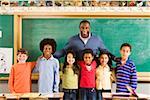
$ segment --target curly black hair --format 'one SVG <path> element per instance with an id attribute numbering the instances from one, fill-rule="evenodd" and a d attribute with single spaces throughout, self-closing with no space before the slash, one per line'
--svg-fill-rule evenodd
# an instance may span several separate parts
<path id="1" fill-rule="evenodd" d="M 40 43 L 40 49 L 43 53 L 44 46 L 47 45 L 51 45 L 52 47 L 52 52 L 53 50 L 52 54 L 55 53 L 56 49 L 56 47 L 57 45 L 55 40 L 51 38 L 44 38 Z"/>

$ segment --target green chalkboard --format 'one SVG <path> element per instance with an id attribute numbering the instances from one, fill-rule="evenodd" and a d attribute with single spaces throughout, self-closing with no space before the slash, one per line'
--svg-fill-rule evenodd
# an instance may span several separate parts
<path id="1" fill-rule="evenodd" d="M 95 34 L 101 36 L 106 46 L 111 52 L 117 56 L 119 56 L 119 49 L 121 44 L 125 42 L 127 42 L 131 44 L 133 48 L 131 57 L 135 63 L 139 72 L 150 72 L 150 19 L 105 19 L 107 18 L 102 19 L 98 18 L 94 19 L 95 18 L 89 18 L 91 19 L 87 19 L 91 22 L 91 31 Z M 59 18 L 61 19 L 56 18 L 52 18 L 50 19 L 23 19 L 23 36 L 22 34 L 23 42 L 23 47 L 29 50 L 30 56 L 30 60 L 32 61 L 37 59 L 37 57 L 41 55 L 41 53 L 39 49 L 39 45 L 40 41 L 44 38 L 55 38 L 57 42 L 58 48 L 57 46 L 57 50 L 60 50 L 65 44 L 69 38 L 70 37 L 78 33 L 79 31 L 79 22 L 83 19 L 75 18 L 72 19 L 68 18 Z"/>
<path id="2" fill-rule="evenodd" d="M 13 16 L 5 15 L 0 15 L 0 31 L 2 31 L 2 37 L 0 39 L 0 47 L 4 47 L 13 48 Z"/>
<path id="3" fill-rule="evenodd" d="M 13 48 L 13 16 L 7 15 L 0 15 L 0 31 L 2 31 L 2 37 L 0 39 L 0 48 Z M 0 77 L 6 77 L 9 75 L 7 74 L 0 74 Z"/>

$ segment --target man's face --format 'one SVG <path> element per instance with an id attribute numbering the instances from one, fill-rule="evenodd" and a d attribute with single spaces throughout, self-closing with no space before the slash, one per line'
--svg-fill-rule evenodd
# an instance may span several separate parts
<path id="1" fill-rule="evenodd" d="M 88 38 L 89 36 L 90 29 L 90 25 L 87 23 L 81 23 L 80 28 L 80 33 L 83 39 L 84 38 Z"/>

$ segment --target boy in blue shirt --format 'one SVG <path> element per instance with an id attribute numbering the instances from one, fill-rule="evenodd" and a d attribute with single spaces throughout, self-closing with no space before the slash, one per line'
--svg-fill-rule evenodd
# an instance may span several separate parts
<path id="1" fill-rule="evenodd" d="M 116 86 L 117 84 L 116 88 L 116 92 L 120 92 L 129 93 L 128 89 L 125 87 L 128 86 L 132 87 L 132 88 L 134 91 L 137 87 L 137 80 L 136 67 L 134 63 L 129 57 L 131 53 L 131 45 L 127 43 L 123 43 L 120 48 L 120 52 L 121 56 L 120 61 L 116 63 Z"/>
<path id="2" fill-rule="evenodd" d="M 35 66 L 34 72 L 39 72 L 39 79 L 38 83 L 39 87 L 39 93 L 49 93 L 58 92 L 59 88 L 59 80 L 60 82 L 59 73 L 59 61 L 55 58 L 53 56 L 54 51 L 55 53 L 56 47 L 56 43 L 54 39 L 46 38 L 44 39 L 40 42 L 40 50 L 42 51 L 43 55 L 43 56 L 38 58 L 36 68 Z"/>

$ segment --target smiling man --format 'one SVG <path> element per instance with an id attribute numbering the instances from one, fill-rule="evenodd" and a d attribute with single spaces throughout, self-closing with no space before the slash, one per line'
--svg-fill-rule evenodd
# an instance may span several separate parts
<path id="1" fill-rule="evenodd" d="M 82 58 L 82 51 L 85 49 L 89 48 L 93 50 L 94 56 L 97 56 L 99 51 L 103 50 L 107 50 L 106 49 L 101 38 L 97 36 L 96 36 L 90 32 L 90 22 L 87 20 L 82 20 L 79 25 L 80 30 L 79 34 L 76 35 L 71 37 L 68 42 L 67 42 L 65 46 L 62 50 L 55 52 L 54 56 L 57 58 L 61 58 L 62 57 L 66 54 L 66 50 L 71 49 L 74 51 L 77 56 L 77 60 L 81 60 Z M 114 59 L 114 56 L 113 57 Z"/>

